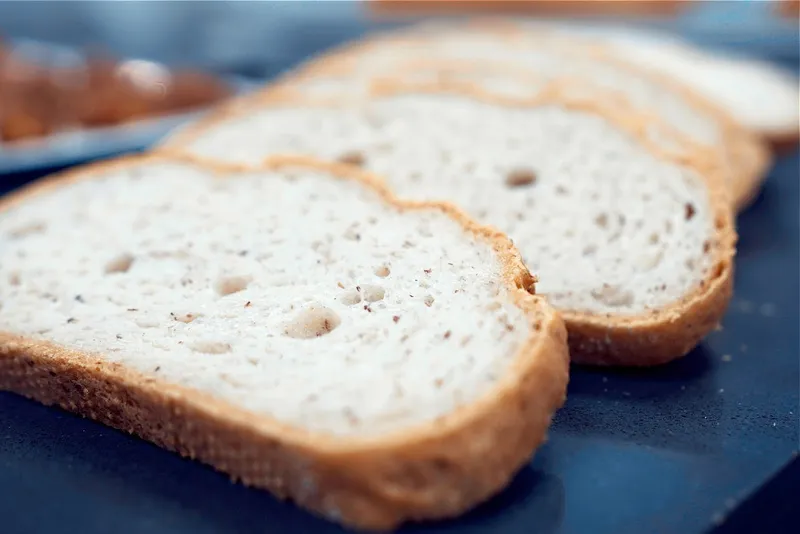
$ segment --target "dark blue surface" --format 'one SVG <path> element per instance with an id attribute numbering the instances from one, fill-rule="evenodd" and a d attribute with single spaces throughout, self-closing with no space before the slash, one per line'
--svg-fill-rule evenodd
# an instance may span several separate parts
<path id="1" fill-rule="evenodd" d="M 634 372 L 573 370 L 567 406 L 558 414 L 549 442 L 501 495 L 459 520 L 407 528 L 407 532 L 612 534 L 665 533 L 693 534 L 715 530 L 718 534 L 794 532 L 800 520 L 797 503 L 800 466 L 786 467 L 797 451 L 800 362 L 799 312 L 800 158 L 797 153 L 779 159 L 757 203 L 739 219 L 740 238 L 735 297 L 721 329 L 687 358 L 660 369 Z M 0 533 L 5 534 L 34 534 L 50 532 L 79 532 L 89 534 L 235 533 L 299 531 L 318 534 L 338 532 L 342 529 L 272 499 L 268 494 L 230 483 L 224 476 L 127 435 L 6 393 L 0 393 Z M 36 178 L 38 174 L 0 176 L 0 193 Z"/>

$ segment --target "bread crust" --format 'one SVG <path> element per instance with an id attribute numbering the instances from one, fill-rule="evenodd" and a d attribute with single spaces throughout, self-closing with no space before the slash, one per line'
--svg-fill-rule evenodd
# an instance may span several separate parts
<path id="1" fill-rule="evenodd" d="M 512 21 L 500 19 L 476 19 L 469 22 L 467 28 L 490 33 L 511 41 L 538 35 L 560 43 L 564 50 L 579 55 L 585 55 L 604 62 L 658 84 L 677 94 L 697 111 L 713 117 L 722 129 L 722 147 L 706 147 L 710 150 L 715 151 L 729 174 L 734 208 L 738 213 L 746 208 L 757 195 L 766 177 L 772 162 L 772 156 L 766 141 L 743 126 L 728 112 L 684 83 L 656 69 L 644 67 L 626 60 L 611 47 L 589 37 L 572 39 L 545 28 L 533 30 L 523 28 Z"/>
<path id="2" fill-rule="evenodd" d="M 729 175 L 734 209 L 740 213 L 756 198 L 772 164 L 772 156 L 768 142 L 756 133 L 750 131 L 735 120 L 729 113 L 682 82 L 655 69 L 645 68 L 624 59 L 612 48 L 590 38 L 569 38 L 541 27 L 535 30 L 524 28 L 512 20 L 494 17 L 478 17 L 456 26 L 446 27 L 442 31 L 460 31 L 488 33 L 512 44 L 537 36 L 557 43 L 564 52 L 579 57 L 587 57 L 613 65 L 620 69 L 667 88 L 679 96 L 697 111 L 712 116 L 720 126 L 722 133 L 722 146 L 708 146 L 702 147 L 709 153 L 708 157 L 717 157 Z M 278 88 L 285 90 L 298 80 L 308 79 L 338 71 L 347 72 L 352 57 L 369 53 L 370 49 L 393 43 L 413 42 L 430 36 L 435 39 L 436 33 L 415 34 L 413 25 L 410 33 L 405 35 L 402 31 L 374 37 L 361 42 L 349 43 L 304 64 L 298 69 L 282 77 L 276 85 L 268 87 L 262 94 L 267 94 Z M 626 98 L 620 95 L 614 98 Z M 476 65 L 482 62 L 474 61 Z"/>
<path id="3" fill-rule="evenodd" d="M 566 332 L 562 318 L 540 296 L 533 295 L 534 281 L 509 239 L 498 231 L 475 223 L 458 209 L 445 203 L 399 201 L 375 177 L 344 165 L 329 164 L 306 158 L 273 158 L 263 169 L 301 166 L 330 172 L 333 178 L 357 181 L 374 190 L 387 204 L 405 210 L 440 210 L 461 224 L 465 230 L 490 243 L 502 262 L 503 280 L 515 305 L 524 311 L 530 323 L 530 335 L 499 382 L 477 401 L 435 420 L 383 436 L 349 438 L 307 431 L 242 409 L 204 393 L 156 379 L 94 355 L 71 350 L 45 341 L 28 339 L 12 333 L 0 333 L 0 389 L 12 391 L 45 404 L 57 406 L 143 438 L 162 447 L 212 466 L 244 484 L 264 489 L 327 518 L 360 529 L 389 530 L 408 520 L 444 518 L 458 515 L 503 488 L 543 441 L 553 414 L 565 401 L 568 367 Z M 155 161 L 175 161 L 162 155 L 132 156 L 67 172 L 38 182 L 0 201 L 0 213 L 41 193 L 73 181 L 91 179 L 112 168 Z M 240 167 L 214 165 L 211 170 L 234 174 Z"/>
<path id="4" fill-rule="evenodd" d="M 708 147 L 717 152 L 728 175 L 734 209 L 737 213 L 743 211 L 757 195 L 760 190 L 772 164 L 772 154 L 766 141 L 740 124 L 731 114 L 694 90 L 688 85 L 666 74 L 631 63 L 614 52 L 612 48 L 599 45 L 593 49 L 597 58 L 614 64 L 621 68 L 647 78 L 667 88 L 672 92 L 678 94 L 696 110 L 713 117 L 722 128 L 722 150 L 716 147 Z"/>
<path id="5" fill-rule="evenodd" d="M 571 40 L 552 31 L 540 29 L 535 32 L 521 28 L 513 22 L 504 24 L 491 20 L 489 28 L 502 30 L 502 35 L 512 39 L 539 34 L 545 36 L 549 39 L 561 41 L 565 47 L 571 47 L 579 54 L 588 54 L 597 60 L 608 63 L 665 87 L 671 92 L 677 94 L 697 111 L 713 117 L 722 129 L 722 147 L 707 147 L 716 152 L 730 177 L 730 185 L 735 212 L 743 211 L 757 195 L 766 177 L 772 162 L 772 157 L 768 145 L 760 136 L 744 127 L 728 112 L 693 89 L 687 84 L 653 68 L 647 68 L 624 59 L 613 48 L 591 38 Z M 479 29 L 483 24 L 479 21 L 471 23 Z"/>
<path id="6" fill-rule="evenodd" d="M 465 82 L 406 83 L 396 79 L 376 80 L 370 91 L 372 97 L 415 92 L 455 94 L 502 106 L 534 106 L 548 104 L 560 104 L 570 109 L 589 111 L 602 117 L 627 133 L 657 157 L 688 167 L 706 181 L 715 228 L 709 242 L 714 267 L 698 287 L 671 305 L 644 315 L 627 316 L 614 314 L 601 315 L 572 310 L 561 310 L 570 334 L 570 355 L 573 363 L 588 365 L 639 366 L 659 365 L 684 356 L 721 321 L 732 295 L 734 255 L 737 238 L 728 185 L 719 159 L 696 147 L 669 127 L 658 122 L 656 116 L 643 116 L 626 109 L 623 102 L 611 95 L 606 98 L 596 97 L 602 90 L 593 90 L 591 99 L 570 94 L 569 87 L 574 80 L 554 80 L 534 98 L 520 99 L 492 94 L 473 84 Z M 162 148 L 166 153 L 189 158 L 181 149 L 208 128 L 239 113 L 249 113 L 247 108 L 220 110 L 183 132 L 180 138 Z M 253 105 L 264 106 L 294 104 L 326 106 L 336 105 L 329 101 L 313 102 L 285 90 L 278 93 L 264 93 Z M 671 137 L 678 150 L 668 152 L 645 134 L 654 125 Z"/>

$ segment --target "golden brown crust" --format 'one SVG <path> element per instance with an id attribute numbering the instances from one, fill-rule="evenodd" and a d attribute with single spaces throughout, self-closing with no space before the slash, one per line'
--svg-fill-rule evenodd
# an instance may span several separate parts
<path id="1" fill-rule="evenodd" d="M 611 48 L 604 49 L 598 46 L 596 50 L 599 58 L 616 64 L 620 67 L 646 77 L 667 88 L 672 92 L 678 94 L 698 112 L 712 117 L 721 128 L 722 134 L 722 151 L 715 147 L 708 147 L 719 151 L 729 179 L 734 210 L 739 212 L 746 208 L 757 194 L 766 178 L 772 162 L 772 157 L 768 144 L 755 133 L 748 130 L 726 111 L 692 89 L 687 85 L 671 76 L 627 62 L 616 55 Z"/>
<path id="2" fill-rule="evenodd" d="M 739 166 L 738 172 L 732 169 L 728 171 L 733 178 L 731 185 L 731 194 L 734 204 L 734 210 L 737 215 L 746 210 L 758 196 L 771 169 L 773 162 L 773 152 L 768 141 L 749 131 L 742 129 L 727 136 L 727 145 L 731 147 L 733 154 L 727 167 Z"/>
<path id="3" fill-rule="evenodd" d="M 711 331 L 718 325 L 729 303 L 733 289 L 733 276 L 731 263 L 718 263 L 718 269 L 711 278 L 703 282 L 709 290 L 699 289 L 692 295 L 661 313 L 658 321 L 646 320 L 630 320 L 617 322 L 611 328 L 608 320 L 590 315 L 571 312 L 562 312 L 569 329 L 569 343 L 572 362 L 576 364 L 641 367 L 660 365 L 686 355 Z"/>
<path id="4" fill-rule="evenodd" d="M 715 225 L 715 235 L 710 239 L 709 248 L 715 267 L 696 289 L 673 305 L 644 316 L 602 316 L 572 311 L 563 311 L 570 333 L 571 358 L 574 362 L 586 364 L 640 366 L 660 364 L 683 356 L 719 323 L 730 299 L 736 239 L 728 187 L 718 159 L 698 148 L 653 116 L 643 116 L 625 108 L 624 102 L 611 96 L 598 99 L 599 90 L 592 90 L 590 99 L 585 97 L 586 92 L 570 93 L 570 80 L 554 80 L 533 98 L 522 99 L 496 95 L 468 82 L 407 83 L 400 80 L 375 80 L 370 92 L 372 97 L 415 92 L 458 94 L 501 106 L 533 106 L 557 103 L 571 109 L 585 110 L 601 116 L 631 136 L 657 157 L 688 167 L 706 181 Z M 180 142 L 171 144 L 163 149 L 180 155 L 182 143 L 187 143 L 217 122 L 236 114 L 235 110 L 222 110 L 214 116 L 186 131 Z M 295 104 L 329 106 L 331 102 L 314 102 L 285 91 L 278 94 L 262 93 L 258 106 L 278 106 Z M 670 137 L 677 150 L 667 151 L 646 134 L 654 125 Z"/>
<path id="5" fill-rule="evenodd" d="M 443 518 L 457 515 L 501 489 L 544 440 L 553 412 L 564 403 L 568 370 L 566 331 L 562 319 L 542 298 L 531 294 L 534 281 L 509 239 L 493 229 L 476 224 L 457 209 L 444 203 L 398 201 L 375 177 L 347 166 L 318 162 L 309 158 L 273 158 L 263 169 L 299 165 L 329 172 L 336 178 L 358 181 L 373 189 L 388 204 L 405 210 L 438 209 L 462 224 L 465 230 L 491 242 L 502 262 L 504 279 L 512 299 L 528 316 L 532 331 L 507 372 L 493 389 L 473 403 L 436 420 L 389 435 L 351 438 L 308 432 L 244 410 L 206 394 L 155 379 L 99 357 L 8 333 L 0 333 L 0 389 L 12 391 L 49 405 L 55 405 L 141 437 L 184 456 L 200 460 L 249 485 L 265 489 L 328 518 L 358 528 L 388 530 L 407 520 Z M 0 201 L 0 211 L 68 182 L 89 179 L 115 167 L 170 159 L 159 156 L 140 156 L 91 166 L 46 179 Z M 235 173 L 238 167 L 215 165 L 211 169 L 223 173 Z"/>
<path id="6" fill-rule="evenodd" d="M 505 24 L 492 21 L 484 27 L 488 30 L 501 30 L 505 38 L 527 37 L 539 35 L 551 40 L 559 41 L 566 51 L 571 48 L 576 54 L 586 55 L 613 65 L 622 70 L 632 73 L 667 88 L 671 92 L 678 95 L 698 113 L 712 117 L 721 128 L 722 136 L 722 147 L 708 147 L 717 152 L 730 178 L 732 198 L 736 212 L 743 210 L 756 195 L 766 177 L 772 160 L 768 145 L 760 137 L 743 126 L 728 112 L 693 89 L 687 84 L 653 68 L 647 68 L 624 59 L 613 48 L 591 38 L 568 38 L 545 29 L 527 30 L 510 21 Z M 480 28 L 484 25 L 480 21 L 471 23 L 474 27 Z"/>
<path id="7" fill-rule="evenodd" d="M 566 37 L 546 28 L 529 29 L 521 26 L 512 20 L 492 17 L 473 19 L 459 26 L 443 27 L 442 31 L 474 31 L 480 33 L 489 33 L 511 43 L 537 36 L 558 44 L 563 53 L 589 57 L 615 66 L 621 70 L 658 84 L 678 95 L 697 112 L 712 117 L 720 127 L 722 140 L 720 146 L 703 146 L 710 157 L 718 158 L 729 176 L 734 207 L 737 212 L 743 211 L 757 195 L 768 173 L 772 158 L 768 143 L 759 136 L 738 123 L 728 112 L 690 88 L 684 83 L 655 69 L 649 69 L 625 60 L 612 48 L 590 38 Z M 416 33 L 413 25 L 409 33 L 405 34 L 401 32 L 377 35 L 360 43 L 349 43 L 301 66 L 283 77 L 277 85 L 266 88 L 260 94 L 267 96 L 278 88 L 285 91 L 294 83 L 304 80 L 349 71 L 353 58 L 369 53 L 373 49 L 393 43 L 397 45 L 426 38 L 436 38 L 436 33 Z M 483 63 L 497 69 L 498 65 L 493 62 L 472 61 L 474 68 Z M 409 65 L 398 68 L 399 73 L 413 71 Z"/>

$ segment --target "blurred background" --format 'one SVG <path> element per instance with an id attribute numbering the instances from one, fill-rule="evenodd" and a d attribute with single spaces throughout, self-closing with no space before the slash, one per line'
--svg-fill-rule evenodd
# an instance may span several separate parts
<path id="1" fill-rule="evenodd" d="M 101 45 L 122 56 L 139 56 L 175 64 L 187 64 L 224 72 L 266 77 L 321 49 L 357 36 L 376 27 L 401 23 L 416 15 L 434 11 L 421 5 L 431 2 L 331 1 L 324 0 L 244 1 L 63 1 L 0 1 L 0 33 L 6 37 L 44 40 L 72 46 Z M 781 16 L 780 0 L 713 0 L 705 1 L 675 0 L 676 8 L 656 8 L 661 2 L 645 1 L 642 9 L 629 8 L 636 0 L 617 0 L 614 21 L 660 27 L 677 32 L 709 46 L 733 48 L 786 61 L 798 61 L 797 17 Z M 603 14 L 605 2 L 555 2 L 551 1 L 536 9 L 535 2 L 459 2 L 460 7 L 448 7 L 447 13 L 470 13 L 515 10 L 542 16 L 573 16 L 592 17 L 603 23 L 612 17 Z M 377 4 L 389 4 L 387 8 L 370 7 Z"/>
<path id="2" fill-rule="evenodd" d="M 55 167 L 146 147 L 197 112 L 234 93 L 246 91 L 320 51 L 370 32 L 414 21 L 435 14 L 440 16 L 521 13 L 542 18 L 569 17 L 668 30 L 708 47 L 766 58 L 796 71 L 800 50 L 796 0 L 632 0 L 436 1 L 399 2 L 383 0 L 345 1 L 59 1 L 0 1 L 0 174 Z"/>

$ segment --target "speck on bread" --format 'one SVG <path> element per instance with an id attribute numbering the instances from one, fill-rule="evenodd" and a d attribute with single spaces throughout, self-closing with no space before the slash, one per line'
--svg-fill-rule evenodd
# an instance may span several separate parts
<path id="1" fill-rule="evenodd" d="M 73 411 L 209 464 L 250 485 L 261 487 L 330 519 L 361 528 L 389 529 L 404 521 L 455 516 L 500 490 L 541 444 L 553 413 L 565 400 L 568 360 L 564 323 L 542 297 L 531 294 L 534 281 L 506 236 L 475 223 L 449 204 L 400 202 L 372 177 L 349 166 L 325 164 L 304 158 L 286 158 L 252 169 L 207 165 L 148 155 L 96 166 L 40 182 L 0 204 L 0 303 L 0 388 Z"/>
<path id="2" fill-rule="evenodd" d="M 725 176 L 712 160 L 686 157 L 692 150 L 667 151 L 653 132 L 664 131 L 653 117 L 644 118 L 620 100 L 600 98 L 603 90 L 559 79 L 543 85 L 533 99 L 511 98 L 462 82 L 409 83 L 385 79 L 372 85 L 368 99 L 316 102 L 303 95 L 275 95 L 238 110 L 224 110 L 164 146 L 163 151 L 247 166 L 284 154 L 308 155 L 339 162 L 342 154 L 359 154 L 359 167 L 377 173 L 399 197 L 422 200 L 445 200 L 459 206 L 477 219 L 508 233 L 539 280 L 536 290 L 560 310 L 567 321 L 573 362 L 608 365 L 657 365 L 684 355 L 719 322 L 731 295 L 735 235 Z M 676 134 L 670 146 L 692 145 L 685 138 Z"/>

